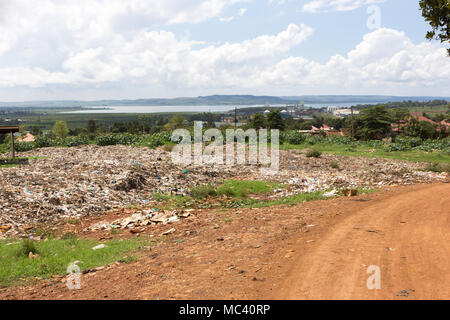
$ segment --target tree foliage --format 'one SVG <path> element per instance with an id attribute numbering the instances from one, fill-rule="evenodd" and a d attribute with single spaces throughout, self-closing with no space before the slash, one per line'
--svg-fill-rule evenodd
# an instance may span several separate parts
<path id="1" fill-rule="evenodd" d="M 283 120 L 280 114 L 280 111 L 278 110 L 273 110 L 268 114 L 267 119 L 268 125 L 270 129 L 275 129 L 284 130 L 285 125 Z"/>
<path id="2" fill-rule="evenodd" d="M 250 128 L 257 129 L 267 128 L 267 122 L 266 118 L 263 114 L 259 113 L 256 113 L 249 123 Z"/>
<path id="3" fill-rule="evenodd" d="M 54 126 L 53 129 L 53 133 L 57 136 L 63 139 L 66 138 L 69 132 L 69 130 L 65 121 L 57 121 Z"/>
<path id="4" fill-rule="evenodd" d="M 425 21 L 429 23 L 432 29 L 432 30 L 427 32 L 426 38 L 431 40 L 433 39 L 440 40 L 441 43 L 446 42 L 450 43 L 450 0 L 421 0 L 419 3 Z M 450 57 L 450 48 L 447 50 Z"/>
<path id="5" fill-rule="evenodd" d="M 363 139 L 368 140 L 377 139 L 381 139 L 385 137 L 390 133 L 391 129 L 391 118 L 388 111 L 386 110 L 384 106 L 376 106 L 371 108 L 362 110 L 359 118 L 361 125 L 357 133 Z"/>

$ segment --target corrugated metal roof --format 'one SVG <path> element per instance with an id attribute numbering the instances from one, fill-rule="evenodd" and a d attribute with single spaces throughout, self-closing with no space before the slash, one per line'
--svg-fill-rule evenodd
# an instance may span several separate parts
<path id="1" fill-rule="evenodd" d="M 0 126 L 0 134 L 11 133 L 11 132 L 16 133 L 14 132 L 19 132 L 19 127 L 17 126 Z"/>

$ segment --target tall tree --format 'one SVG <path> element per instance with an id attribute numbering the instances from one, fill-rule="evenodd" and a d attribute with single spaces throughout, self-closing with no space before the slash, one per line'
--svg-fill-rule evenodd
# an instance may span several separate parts
<path id="1" fill-rule="evenodd" d="M 270 112 L 267 117 L 267 122 L 270 129 L 275 129 L 284 130 L 285 125 L 279 110 L 273 109 L 275 110 L 270 111 Z"/>
<path id="2" fill-rule="evenodd" d="M 66 138 L 69 132 L 69 130 L 65 121 L 57 121 L 54 126 L 53 129 L 54 134 L 59 137 L 64 139 L 65 138 Z"/>
<path id="3" fill-rule="evenodd" d="M 369 140 L 374 139 L 380 139 L 384 138 L 387 134 L 391 132 L 391 118 L 388 111 L 382 106 L 377 106 L 367 109 L 362 110 L 359 119 L 361 124 L 357 131 L 358 134 L 361 138 Z"/>
<path id="4" fill-rule="evenodd" d="M 402 122 L 405 122 L 410 115 L 409 110 L 405 108 L 396 108 L 391 111 L 391 117 L 394 124 L 395 122 L 397 129 L 398 129 L 397 134 L 400 135 L 402 128 L 401 129 Z"/>
<path id="5" fill-rule="evenodd" d="M 266 116 L 260 113 L 256 113 L 254 116 L 254 118 L 249 122 L 249 126 L 254 129 L 260 129 L 268 127 L 267 126 Z"/>
<path id="6" fill-rule="evenodd" d="M 431 40 L 433 39 L 440 40 L 441 43 L 446 42 L 450 43 L 450 0 L 421 0 L 419 4 L 422 11 L 422 14 L 425 19 L 430 25 L 432 30 L 427 32 L 426 38 Z M 447 51 L 450 57 L 450 47 Z"/>
<path id="7" fill-rule="evenodd" d="M 89 133 L 95 133 L 97 130 L 97 121 L 95 120 L 89 119 L 87 125 L 87 129 Z"/>

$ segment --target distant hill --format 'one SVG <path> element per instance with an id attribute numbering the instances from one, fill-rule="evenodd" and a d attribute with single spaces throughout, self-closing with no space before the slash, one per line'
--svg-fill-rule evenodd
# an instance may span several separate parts
<path id="1" fill-rule="evenodd" d="M 204 105 L 237 105 L 280 105 L 296 103 L 305 103 L 310 104 L 319 103 L 323 104 L 344 103 L 378 103 L 408 101 L 427 101 L 439 99 L 450 101 L 450 97 L 413 96 L 388 96 L 366 95 L 321 95 L 287 96 L 282 97 L 272 96 L 234 95 L 212 95 L 210 96 L 186 97 L 167 99 L 154 99 L 120 100 L 107 100 L 85 101 L 68 100 L 60 101 L 40 101 L 18 102 L 0 102 L 0 107 L 48 107 L 52 108 L 63 107 L 111 106 L 181 106 Z"/>

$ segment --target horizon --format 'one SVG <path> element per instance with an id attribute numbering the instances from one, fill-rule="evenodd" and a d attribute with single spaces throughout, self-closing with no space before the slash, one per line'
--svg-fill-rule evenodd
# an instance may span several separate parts
<path id="1" fill-rule="evenodd" d="M 268 98 L 276 98 L 287 99 L 304 98 L 308 97 L 312 98 L 316 98 L 320 97 L 324 98 L 328 97 L 341 98 L 349 97 L 350 98 L 393 98 L 400 99 L 407 98 L 418 99 L 412 101 L 423 101 L 419 98 L 424 98 L 431 99 L 429 98 L 450 100 L 450 96 L 443 96 L 413 95 L 409 96 L 399 95 L 390 95 L 382 94 L 378 95 L 362 94 L 360 95 L 356 94 L 330 95 L 326 94 L 320 95 L 291 95 L 283 96 L 262 94 L 264 95 L 238 94 L 211 94 L 213 95 L 201 96 L 188 96 L 169 98 L 154 97 L 146 98 L 120 99 L 113 99 L 103 98 L 88 100 L 68 99 L 60 100 L 62 99 L 50 100 L 34 100 L 12 101 L 0 101 L 0 104 L 6 104 L 35 103 L 58 102 L 79 102 L 83 103 L 94 102 L 114 102 L 127 101 L 134 102 L 142 100 L 166 100 L 189 99 L 194 99 L 216 97 L 238 97 L 261 98 L 267 97 Z M 307 102 L 311 104 L 331 103 L 333 101 L 324 101 L 322 102 Z M 349 103 L 354 101 L 348 101 L 342 100 L 342 103 Z M 399 102 L 397 101 L 388 101 L 391 102 Z"/>

